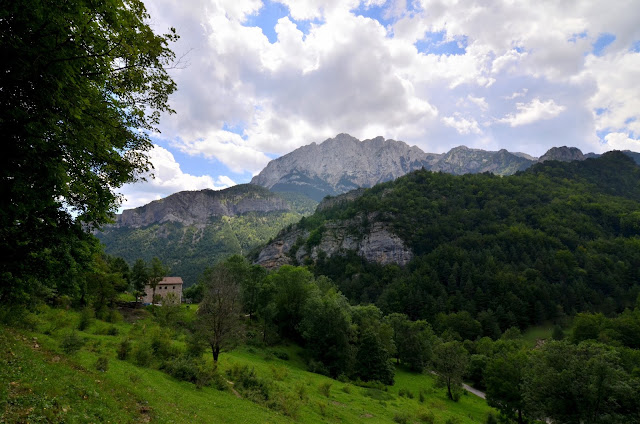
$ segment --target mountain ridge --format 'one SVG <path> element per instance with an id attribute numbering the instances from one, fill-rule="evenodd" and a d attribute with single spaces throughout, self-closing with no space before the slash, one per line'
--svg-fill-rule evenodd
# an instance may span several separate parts
<path id="1" fill-rule="evenodd" d="M 510 152 L 505 149 L 489 151 L 461 146 L 455 147 L 445 153 L 426 153 L 416 146 L 410 146 L 405 142 L 387 139 L 381 136 L 361 141 L 345 133 L 341 133 L 320 143 L 311 143 L 269 162 L 266 167 L 251 180 L 251 184 L 262 186 L 276 192 L 299 192 L 319 202 L 327 195 L 335 196 L 360 187 L 371 187 L 379 183 L 395 179 L 410 172 L 420 169 L 450 173 L 455 175 L 489 172 L 498 175 L 511 175 L 529 168 L 536 163 L 552 160 L 566 161 L 581 160 L 601 156 L 594 153 L 583 154 L 578 148 L 565 146 L 552 148 L 539 158 L 520 152 Z M 623 152 L 640 164 L 640 154 L 626 151 Z"/>

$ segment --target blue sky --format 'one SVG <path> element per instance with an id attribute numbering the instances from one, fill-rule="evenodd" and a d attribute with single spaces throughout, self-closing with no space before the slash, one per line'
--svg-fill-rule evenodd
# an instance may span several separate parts
<path id="1" fill-rule="evenodd" d="M 379 136 L 404 141 L 427 152 L 444 152 L 459 145 L 494 150 L 503 148 L 539 156 L 552 146 L 573 145 L 586 152 L 625 149 L 640 151 L 640 34 L 640 9 L 636 0 L 620 0 L 615 7 L 603 0 L 577 0 L 571 8 L 560 2 L 489 0 L 459 0 L 454 8 L 438 0 L 195 0 L 179 3 L 172 0 L 146 0 L 152 24 L 159 33 L 174 25 L 182 38 L 172 47 L 182 62 L 171 72 L 179 88 L 169 101 L 177 114 L 162 117 L 159 134 L 152 135 L 157 148 L 151 153 L 157 179 L 124 187 L 125 208 L 138 206 L 180 190 L 218 189 L 249 181 L 267 162 L 299 147 L 346 132 L 362 140 Z"/>

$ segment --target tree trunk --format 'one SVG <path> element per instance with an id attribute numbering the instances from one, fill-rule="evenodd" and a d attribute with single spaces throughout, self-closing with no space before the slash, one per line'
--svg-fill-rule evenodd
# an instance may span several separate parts
<path id="1" fill-rule="evenodd" d="M 220 348 L 212 345 L 212 350 L 213 360 L 215 364 L 216 362 L 217 364 L 220 351 Z"/>
<path id="2" fill-rule="evenodd" d="M 447 382 L 448 396 L 450 400 L 453 400 L 453 396 L 451 390 L 451 383 L 450 379 L 447 379 Z"/>
<path id="3" fill-rule="evenodd" d="M 524 424 L 523 418 L 522 411 L 521 409 L 518 409 L 518 424 Z"/>

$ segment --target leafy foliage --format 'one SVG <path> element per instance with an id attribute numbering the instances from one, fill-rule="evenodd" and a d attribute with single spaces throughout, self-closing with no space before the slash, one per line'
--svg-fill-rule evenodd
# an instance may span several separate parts
<path id="1" fill-rule="evenodd" d="M 156 35 L 145 22 L 149 17 L 142 2 L 138 0 L 111 0 L 99 3 L 76 0 L 63 3 L 18 1 L 4 3 L 0 9 L 0 54 L 8 59 L 2 61 L 0 75 L 0 126 L 7 148 L 0 162 L 0 194 L 3 200 L 0 210 L 0 274 L 5 282 L 0 289 L 0 303 L 25 303 L 34 297 L 43 297 L 49 289 L 61 294 L 71 294 L 77 287 L 78 273 L 97 250 L 92 237 L 84 230 L 107 223 L 120 201 L 114 190 L 152 168 L 145 153 L 153 146 L 147 132 L 155 129 L 161 112 L 172 112 L 166 100 L 176 87 L 165 68 L 175 59 L 167 44 L 177 39 L 174 29 L 164 35 Z"/>

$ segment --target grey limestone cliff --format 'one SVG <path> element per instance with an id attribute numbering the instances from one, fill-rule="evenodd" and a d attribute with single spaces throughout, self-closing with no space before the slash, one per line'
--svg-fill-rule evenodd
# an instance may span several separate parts
<path id="1" fill-rule="evenodd" d="M 286 231 L 281 232 L 277 237 L 260 251 L 256 263 L 267 268 L 276 268 L 284 264 L 304 263 L 308 259 L 316 261 L 322 253 L 329 257 L 336 255 L 342 255 L 349 251 L 355 252 L 365 260 L 382 264 L 395 263 L 401 265 L 405 265 L 413 258 L 413 254 L 401 239 L 391 231 L 388 225 L 377 221 L 375 215 L 369 215 L 365 221 L 371 223 L 363 227 L 363 217 L 359 216 L 350 220 L 325 223 L 321 232 L 320 240 L 312 245 L 308 243 L 310 233 L 297 225 Z"/>
<path id="2" fill-rule="evenodd" d="M 218 191 L 208 189 L 197 191 L 185 191 L 176 193 L 165 198 L 131 210 L 126 210 L 120 215 L 116 216 L 116 227 L 138 228 L 158 223 L 177 222 L 185 225 L 206 224 L 211 217 L 232 216 L 241 215 L 248 212 L 264 212 L 287 211 L 292 209 L 287 201 L 275 194 L 263 188 L 245 184 Z"/>
<path id="3" fill-rule="evenodd" d="M 361 141 L 347 134 L 339 134 L 335 138 L 329 139 L 320 144 L 312 143 L 272 161 L 250 182 L 277 191 L 302 191 L 318 201 L 327 195 L 334 195 L 346 192 L 359 187 L 370 187 L 378 183 L 391 180 L 423 167 L 428 168 L 440 155 L 426 154 L 416 146 L 408 146 L 404 141 L 386 140 L 382 137 Z"/>

